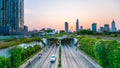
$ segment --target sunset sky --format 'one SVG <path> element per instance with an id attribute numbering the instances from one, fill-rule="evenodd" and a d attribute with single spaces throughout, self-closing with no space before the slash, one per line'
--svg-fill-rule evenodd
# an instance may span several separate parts
<path id="1" fill-rule="evenodd" d="M 110 24 L 110 28 L 111 27 L 111 23 L 113 19 L 115 20 L 117 28 L 119 28 L 120 30 L 120 0 L 25 0 L 25 25 L 28 25 L 29 29 L 29 30 L 45 28 L 53 28 L 57 30 L 63 30 L 64 28 L 64 24 L 66 20 L 69 24 L 69 29 L 70 29 L 74 30 L 75 28 L 76 19 L 79 19 L 79 25 L 82 25 L 84 29 L 85 28 L 91 28 L 91 24 L 95 22 L 95 24 L 96 22 L 98 27 L 103 26 L 105 23 Z"/>

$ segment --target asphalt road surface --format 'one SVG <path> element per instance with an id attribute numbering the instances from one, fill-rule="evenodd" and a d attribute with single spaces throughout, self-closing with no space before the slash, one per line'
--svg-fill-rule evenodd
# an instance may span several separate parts
<path id="1" fill-rule="evenodd" d="M 75 46 L 63 45 L 62 48 L 62 68 L 100 68 L 95 66 L 86 59 Z"/>
<path id="2" fill-rule="evenodd" d="M 62 60 L 61 59 L 62 63 L 62 68 L 99 68 L 101 67 L 97 67 L 95 63 L 94 65 L 94 62 L 88 59 L 83 55 L 85 54 L 83 54 L 78 50 L 76 46 L 62 45 L 62 56 L 61 54 L 62 58 L 61 56 Z M 30 61 L 30 65 L 27 65 L 26 68 L 58 68 L 57 65 L 58 67 L 58 63 L 59 55 L 58 57 L 59 53 L 59 46 L 49 46 L 51 47 L 46 47 L 48 48 L 44 50 L 40 59 L 39 56 L 35 58 L 31 63 Z M 55 63 L 51 63 L 50 60 L 50 58 L 53 53 L 57 58 L 56 57 L 56 62 Z"/>
<path id="3" fill-rule="evenodd" d="M 58 56 L 59 50 L 58 52 L 59 48 L 58 50 L 59 47 L 55 46 L 51 46 L 44 51 L 42 56 L 40 57 L 42 58 L 37 57 L 35 60 L 30 63 L 30 65 L 27 65 L 26 68 L 57 68 L 58 60 Z M 55 63 L 51 63 L 50 60 L 50 58 L 53 53 L 56 57 L 56 62 Z"/>

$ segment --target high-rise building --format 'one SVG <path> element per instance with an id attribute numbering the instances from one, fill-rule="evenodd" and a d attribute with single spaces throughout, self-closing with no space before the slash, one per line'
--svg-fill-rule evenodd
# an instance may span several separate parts
<path id="1" fill-rule="evenodd" d="M 116 27 L 114 19 L 111 24 L 111 30 L 112 32 L 116 32 Z"/>
<path id="2" fill-rule="evenodd" d="M 0 0 L 0 35 L 9 34 L 17 34 L 24 30 L 24 0 Z"/>
<path id="3" fill-rule="evenodd" d="M 80 26 L 80 31 L 83 30 L 83 26 Z"/>
<path id="4" fill-rule="evenodd" d="M 76 32 L 80 31 L 79 30 L 79 20 L 77 18 L 76 25 Z"/>
<path id="5" fill-rule="evenodd" d="M 65 22 L 65 32 L 69 32 L 69 27 L 68 22 Z"/>
<path id="6" fill-rule="evenodd" d="M 28 32 L 28 26 L 24 26 L 24 31 L 27 32 Z"/>
<path id="7" fill-rule="evenodd" d="M 104 31 L 110 32 L 109 24 L 105 24 L 104 27 Z"/>
<path id="8" fill-rule="evenodd" d="M 100 28 L 99 32 L 103 32 L 104 31 L 104 27 L 100 27 Z"/>
<path id="9" fill-rule="evenodd" d="M 97 25 L 98 24 L 94 23 L 92 25 L 92 31 L 95 32 L 97 31 Z"/>

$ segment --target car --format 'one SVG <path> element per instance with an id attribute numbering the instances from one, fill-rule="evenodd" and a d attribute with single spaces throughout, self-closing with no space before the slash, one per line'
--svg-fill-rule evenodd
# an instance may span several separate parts
<path id="1" fill-rule="evenodd" d="M 55 55 L 51 55 L 50 60 L 51 63 L 54 63 L 56 60 L 56 56 Z"/>
<path id="2" fill-rule="evenodd" d="M 39 53 L 39 56 L 42 56 L 42 53 Z"/>
<path id="3" fill-rule="evenodd" d="M 39 60 L 41 58 L 42 54 L 43 53 L 39 53 L 38 56 Z"/>
<path id="4" fill-rule="evenodd" d="M 28 65 L 31 65 L 31 59 L 28 63 Z"/>

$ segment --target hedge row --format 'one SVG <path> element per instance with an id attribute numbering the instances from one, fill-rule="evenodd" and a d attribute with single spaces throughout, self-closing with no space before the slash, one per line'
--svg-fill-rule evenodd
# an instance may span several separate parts
<path id="1" fill-rule="evenodd" d="M 40 45 L 35 45 L 34 47 L 30 47 L 26 49 L 24 49 L 20 47 L 16 47 L 10 50 L 10 55 L 12 55 L 8 58 L 0 57 L 0 68 L 17 68 L 27 59 L 31 56 L 35 54 L 36 53 L 41 50 L 41 49 Z"/>
<path id="2" fill-rule="evenodd" d="M 60 45 L 59 52 L 59 57 L 58 64 L 58 68 L 61 68 L 62 65 L 61 60 L 61 47 Z"/>
<path id="3" fill-rule="evenodd" d="M 42 40 L 38 37 L 34 38 L 29 38 L 17 39 L 13 41 L 5 42 L 0 42 L 0 48 L 6 48 L 10 46 L 18 45 L 22 43 L 29 43 L 35 41 L 40 41 Z"/>
<path id="4" fill-rule="evenodd" d="M 79 48 L 91 56 L 95 59 L 96 59 L 97 62 L 104 68 L 120 68 L 120 42 L 112 40 L 107 40 L 107 41 L 100 39 L 94 38 L 84 37 L 80 37 L 79 39 L 80 47 Z"/>

